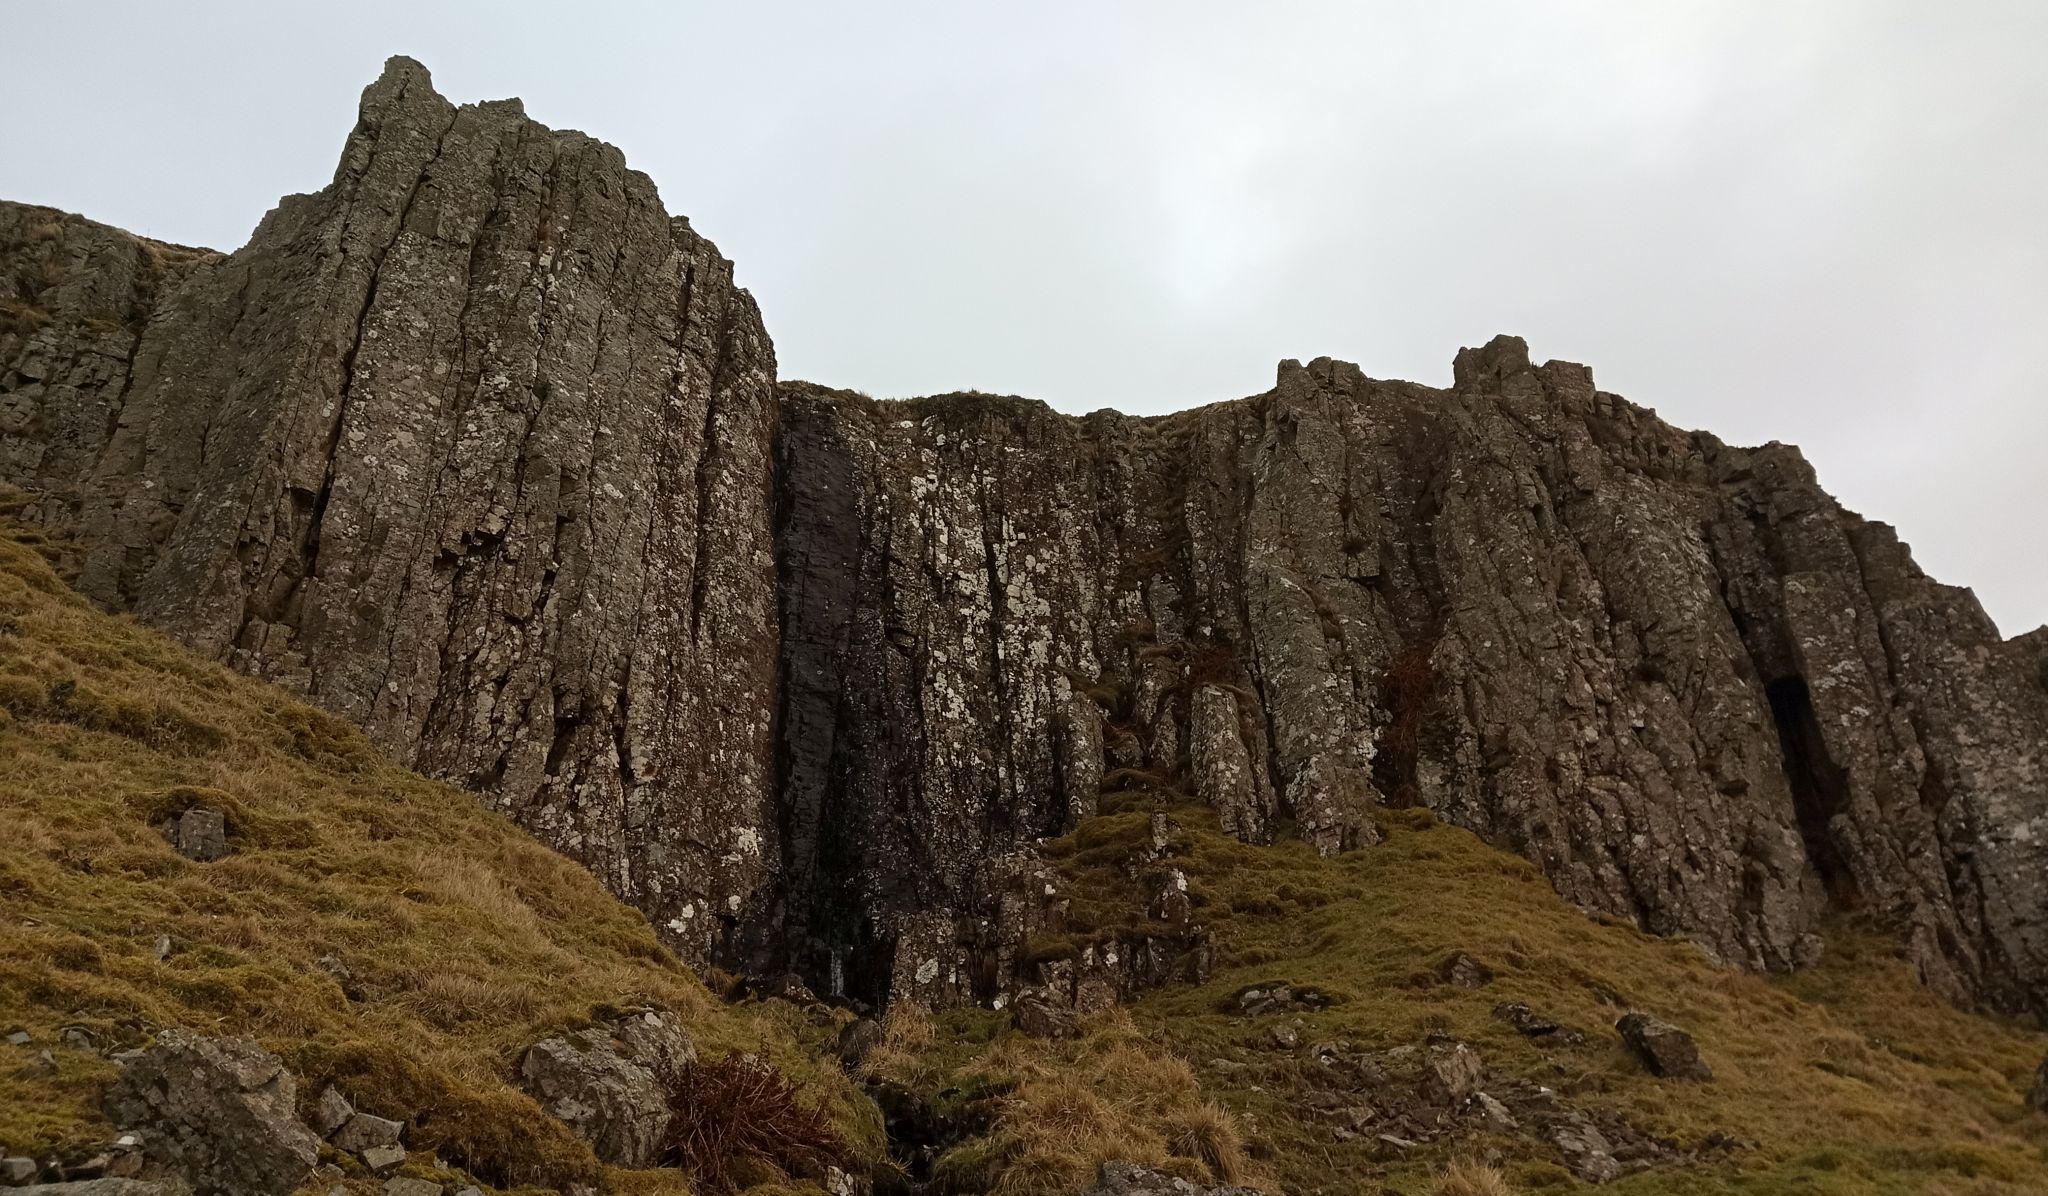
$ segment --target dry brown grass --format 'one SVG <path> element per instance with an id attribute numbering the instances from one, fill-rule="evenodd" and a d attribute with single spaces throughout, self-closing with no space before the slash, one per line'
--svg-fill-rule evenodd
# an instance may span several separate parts
<path id="1" fill-rule="evenodd" d="M 1466 1159 L 1453 1162 L 1437 1173 L 1430 1190 L 1432 1196 L 1518 1196 L 1498 1168 Z"/>
<path id="2" fill-rule="evenodd" d="M 1221 1105 L 1211 1101 L 1171 1117 L 1165 1122 L 1169 1149 L 1176 1156 L 1198 1160 L 1206 1167 L 1211 1178 L 1222 1183 L 1237 1184 L 1245 1177 L 1247 1165 L 1243 1136 L 1233 1115 Z"/>
<path id="3" fill-rule="evenodd" d="M 685 1171 L 706 1191 L 725 1194 L 755 1184 L 796 1177 L 822 1177 L 827 1168 L 847 1166 L 851 1161 L 845 1141 L 828 1116 L 773 1067 L 750 1055 L 732 1054 L 716 1062 L 691 1064 L 665 1078 L 674 1116 L 664 1141 L 664 1161 Z"/>
<path id="4" fill-rule="evenodd" d="M 126 620 L 104 616 L 67 591 L 37 552 L 0 535 L 0 932 L 0 1009 L 49 1047 L 63 1024 L 81 1024 L 108 1047 L 135 1045 L 163 1027 L 252 1034 L 294 1068 L 306 1100 L 333 1081 L 371 1112 L 410 1120 L 409 1143 L 499 1187 L 593 1179 L 601 1172 L 589 1150 L 512 1083 L 517 1057 L 537 1037 L 582 1024 L 601 1006 L 650 1005 L 678 1011 L 702 1051 L 760 1053 L 825 1110 L 863 1160 L 882 1153 L 877 1115 L 837 1068 L 800 1044 L 801 1018 L 770 1006 L 726 1007 L 715 1001 L 644 923 L 591 877 L 461 791 L 425 780 L 386 763 L 353 728 L 266 685 L 235 675 Z M 114 1066 L 99 1054 L 56 1047 L 56 1076 L 21 1077 L 14 1047 L 0 1046 L 0 1152 L 35 1155 L 104 1136 L 97 1104 Z M 177 856 L 154 827 L 194 804 L 224 812 L 232 854 L 207 865 Z M 612 1175 L 620 1191 L 657 1191 L 668 1181 Z"/>

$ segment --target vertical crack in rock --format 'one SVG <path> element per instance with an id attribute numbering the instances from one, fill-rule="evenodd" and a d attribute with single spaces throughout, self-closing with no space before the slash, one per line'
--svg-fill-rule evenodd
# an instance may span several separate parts
<path id="1" fill-rule="evenodd" d="M 984 1001 L 1026 985 L 1091 1002 L 1176 973 L 1175 945 L 1037 966 L 1022 947 L 1057 904 L 1033 844 L 1093 813 L 1104 790 L 1177 787 L 1249 842 L 1294 834 L 1327 854 L 1371 849 L 1384 804 L 1419 804 L 1536 863 L 1565 897 L 1760 970 L 1812 963 L 1829 909 L 1850 906 L 1895 925 L 1926 982 L 1956 1000 L 2048 1017 L 2048 629 L 2004 641 L 1969 594 L 1927 579 L 1889 529 L 1840 509 L 1791 447 L 1737 448 L 1675 429 L 1510 336 L 1458 352 L 1450 390 L 1372 379 L 1343 361 L 1283 362 L 1268 393 L 1155 418 L 1059 415 L 1038 402 L 971 393 L 893 402 L 777 379 L 772 343 L 730 266 L 608 145 L 532 123 L 516 101 L 452 106 L 417 64 L 397 58 L 368 90 L 330 186 L 283 200 L 233 255 L 161 245 L 46 209 L 0 203 L 0 481 L 27 494 L 21 513 L 69 537 L 82 591 L 353 719 L 397 759 L 468 786 L 605 879 L 690 960 L 801 974 L 819 991 L 865 1000 Z"/>

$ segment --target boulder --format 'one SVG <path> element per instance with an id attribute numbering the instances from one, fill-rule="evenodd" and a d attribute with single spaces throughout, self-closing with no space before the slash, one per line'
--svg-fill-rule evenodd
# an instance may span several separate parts
<path id="1" fill-rule="evenodd" d="M 330 1138 L 335 1146 L 350 1153 L 360 1155 L 373 1148 L 396 1146 L 401 1142 L 403 1122 L 354 1111 Z"/>
<path id="2" fill-rule="evenodd" d="M 199 807 L 187 810 L 175 820 L 171 841 L 174 848 L 179 854 L 194 861 L 207 862 L 219 859 L 228 854 L 229 849 L 226 836 L 224 815 L 220 811 Z"/>
<path id="3" fill-rule="evenodd" d="M 1430 1047 L 1424 1062 L 1421 1092 L 1430 1104 L 1454 1108 L 1461 1105 L 1478 1090 L 1482 1075 L 1480 1056 L 1463 1042 Z"/>
<path id="4" fill-rule="evenodd" d="M 843 1066 L 850 1070 L 857 1068 L 874 1049 L 885 1041 L 886 1033 L 880 1023 L 871 1018 L 859 1018 L 844 1027 L 839 1035 L 836 1046 L 837 1053 Z"/>
<path id="5" fill-rule="evenodd" d="M 1616 1028 L 1624 1041 L 1651 1073 L 1659 1077 L 1703 1082 L 1712 1080 L 1712 1071 L 1700 1057 L 1695 1043 L 1688 1033 L 1647 1013 L 1636 1011 L 1625 1015 L 1616 1022 Z"/>
<path id="6" fill-rule="evenodd" d="M 25 1157 L 0 1157 L 0 1183 L 9 1186 L 21 1186 L 34 1179 L 40 1168 L 34 1159 Z"/>
<path id="7" fill-rule="evenodd" d="M 1018 996 L 1012 1007 L 1013 1020 L 1019 1031 L 1030 1037 L 1038 1039 L 1053 1039 L 1074 1037 L 1079 1033 L 1077 1021 L 1073 1011 L 1060 1005 L 1044 990 L 1027 990 Z"/>
<path id="8" fill-rule="evenodd" d="M 520 1066 L 520 1083 L 545 1109 L 590 1143 L 601 1161 L 617 1166 L 642 1169 L 655 1163 L 671 1114 L 664 1075 L 695 1062 L 695 1047 L 672 1013 L 650 1010 L 624 1012 L 576 1033 L 540 1041 L 527 1050 Z"/>
<path id="9" fill-rule="evenodd" d="M 1477 989 L 1493 981 L 1494 974 L 1491 968 L 1466 953 L 1458 952 L 1443 960 L 1436 969 L 1438 980 L 1459 987 Z"/>
<path id="10" fill-rule="evenodd" d="M 209 1038 L 173 1028 L 162 1033 L 152 1046 L 126 1056 L 122 1072 L 104 1099 L 104 1112 L 117 1127 L 139 1131 L 147 1157 L 190 1180 L 201 1196 L 283 1196 L 299 1186 L 317 1159 L 318 1139 L 296 1116 L 296 1082 L 278 1058 L 245 1037 Z"/>

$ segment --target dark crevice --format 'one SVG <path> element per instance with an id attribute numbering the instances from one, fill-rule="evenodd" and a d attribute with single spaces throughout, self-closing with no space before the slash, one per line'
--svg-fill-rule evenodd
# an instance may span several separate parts
<path id="1" fill-rule="evenodd" d="M 1832 820 L 1848 804 L 1847 773 L 1829 757 L 1806 679 L 1791 674 L 1768 682 L 1766 691 L 1781 745 L 1782 761 L 1807 855 L 1831 899 L 1839 907 L 1854 908 L 1859 902 L 1855 878 L 1837 848 L 1831 829 Z"/>

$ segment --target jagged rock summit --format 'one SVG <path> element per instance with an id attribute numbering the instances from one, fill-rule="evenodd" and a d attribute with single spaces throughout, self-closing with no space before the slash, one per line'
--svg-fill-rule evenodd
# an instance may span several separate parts
<path id="1" fill-rule="evenodd" d="M 163 246 L 51 210 L 0 203 L 0 481 L 28 493 L 26 515 L 75 540 L 85 592 L 352 718 L 402 762 L 470 786 L 638 904 L 680 951 L 868 1000 L 1099 999 L 1182 967 L 1159 938 L 1049 966 L 1023 949 L 1064 900 L 1032 852 L 1122 786 L 1184 787 L 1246 841 L 1298 834 L 1326 853 L 1371 849 L 1384 806 L 1419 804 L 1531 859 L 1568 898 L 1759 969 L 1810 963 L 1829 908 L 1863 909 L 1899 927 L 1926 981 L 1957 1000 L 2048 1016 L 2048 631 L 2003 641 L 1969 593 L 1927 579 L 1889 529 L 1840 509 L 1791 447 L 1733 448 L 1597 389 L 1584 366 L 1533 362 L 1512 336 L 1458 353 L 1452 389 L 1373 380 L 1343 361 L 1285 362 L 1268 393 L 1164 417 L 1066 416 L 1029 401 L 965 394 L 892 403 L 776 378 L 772 344 L 732 269 L 609 145 L 539 126 L 513 101 L 454 107 L 416 63 L 397 58 L 368 90 L 332 184 L 284 201 L 233 255 Z"/>

